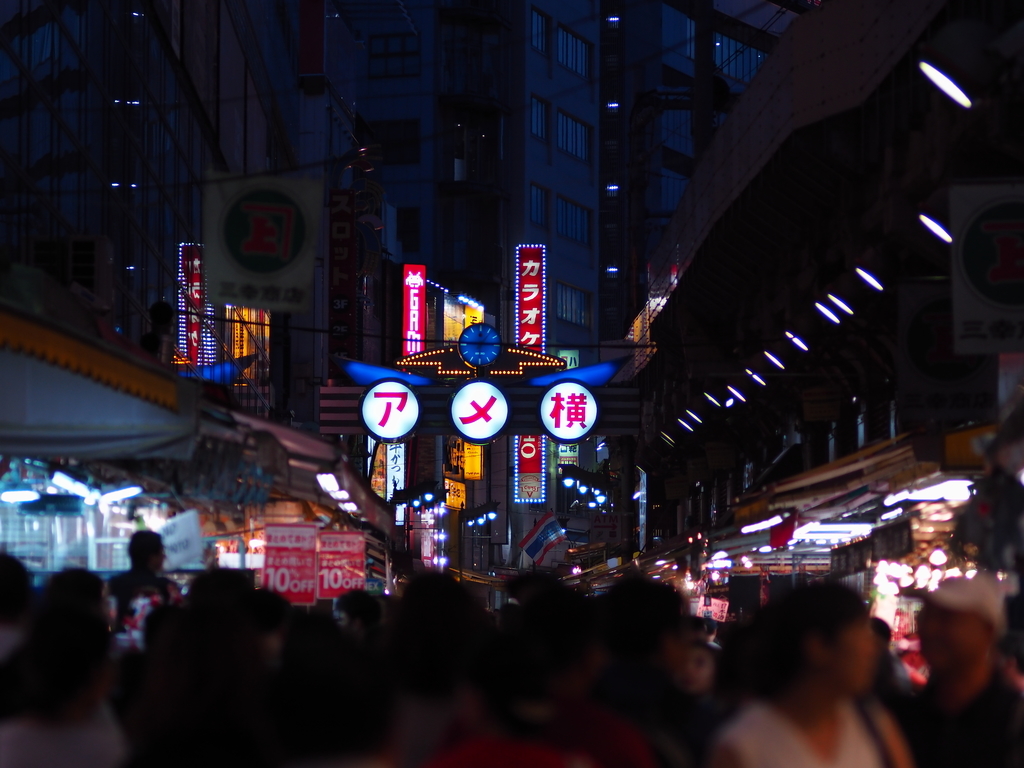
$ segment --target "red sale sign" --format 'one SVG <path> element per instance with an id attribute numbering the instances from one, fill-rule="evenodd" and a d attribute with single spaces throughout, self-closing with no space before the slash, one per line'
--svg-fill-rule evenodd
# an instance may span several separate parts
<path id="1" fill-rule="evenodd" d="M 426 326 L 426 267 L 422 265 L 416 265 L 406 264 L 403 271 L 403 355 L 410 355 L 423 351 Z"/>
<path id="2" fill-rule="evenodd" d="M 317 599 L 333 599 L 349 591 L 365 589 L 365 539 L 361 532 L 321 532 L 319 537 L 320 545 L 318 556 L 316 592 Z"/>
<path id="3" fill-rule="evenodd" d="M 262 579 L 262 587 L 278 593 L 295 605 L 312 605 L 315 601 L 316 571 L 316 546 L 318 525 L 310 523 L 268 524 L 265 528 L 265 558 Z"/>

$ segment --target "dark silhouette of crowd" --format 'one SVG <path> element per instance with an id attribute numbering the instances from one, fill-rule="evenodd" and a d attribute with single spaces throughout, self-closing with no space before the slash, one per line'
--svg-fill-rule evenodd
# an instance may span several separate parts
<path id="1" fill-rule="evenodd" d="M 1020 683 L 1024 643 L 1006 632 L 1002 598 L 994 578 L 950 580 L 924 598 L 917 634 L 930 675 L 923 689 L 914 691 L 885 623 L 871 618 L 861 597 L 831 582 L 798 588 L 765 606 L 750 623 L 722 625 L 689 616 L 679 593 L 669 586 L 637 577 L 623 578 L 602 596 L 583 596 L 550 577 L 528 573 L 508 585 L 513 601 L 491 614 L 458 581 L 437 572 L 416 577 L 395 600 L 353 591 L 335 601 L 333 612 L 294 607 L 273 592 L 255 588 L 243 570 L 212 570 L 197 576 L 181 594 L 161 581 L 159 555 L 150 539 L 136 546 L 133 570 L 108 582 L 82 569 L 53 574 L 40 594 L 30 589 L 30 576 L 16 559 L 0 554 L 0 768 L 171 768 L 330 768 L 619 768 L 875 768 L 940 767 L 1024 768 L 1024 704 Z"/>

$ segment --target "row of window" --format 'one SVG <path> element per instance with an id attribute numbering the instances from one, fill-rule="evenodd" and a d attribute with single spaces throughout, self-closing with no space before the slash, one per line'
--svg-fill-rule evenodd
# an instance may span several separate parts
<path id="1" fill-rule="evenodd" d="M 556 232 L 561 236 L 588 246 L 591 241 L 591 210 L 558 195 L 555 214 Z M 530 221 L 540 227 L 548 227 L 549 191 L 544 188 L 531 183 L 530 194 Z"/>
<path id="2" fill-rule="evenodd" d="M 566 113 L 559 111 L 557 115 L 557 145 L 559 149 L 581 160 L 589 162 L 591 153 L 591 148 L 592 127 L 572 117 Z M 549 104 L 545 101 L 532 96 L 531 103 L 531 131 L 534 136 L 547 142 L 548 136 L 548 122 Z"/>
<path id="3" fill-rule="evenodd" d="M 593 45 L 564 27 L 558 27 L 556 45 L 556 51 L 558 63 L 584 78 L 590 79 L 591 61 L 593 53 Z M 551 25 L 551 18 L 537 9 L 533 9 L 531 17 L 531 42 L 534 49 L 547 55 L 548 49 L 549 29 Z"/>

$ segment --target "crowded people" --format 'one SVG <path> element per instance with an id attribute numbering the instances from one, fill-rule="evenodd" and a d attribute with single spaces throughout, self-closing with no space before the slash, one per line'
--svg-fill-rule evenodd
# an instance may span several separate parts
<path id="1" fill-rule="evenodd" d="M 838 585 L 818 584 L 793 591 L 761 614 L 761 632 L 756 685 L 758 698 L 745 706 L 718 734 L 711 761 L 712 768 L 888 768 L 908 768 L 914 764 L 892 718 L 879 707 L 860 703 L 871 689 L 879 656 L 866 607 L 858 596 Z"/>
<path id="2" fill-rule="evenodd" d="M 111 642 L 117 619 L 100 578 L 79 569 L 52 575 L 32 601 L 29 574 L 14 558 L 0 557 L 0 611 L 6 710 L 0 711 L 0 768 L 178 768 L 519 768 L 935 768 L 972 766 L 1024 768 L 1024 699 L 1012 683 L 1019 643 L 999 640 L 1006 627 L 1002 593 L 995 578 L 949 579 L 927 594 L 916 624 L 930 679 L 919 696 L 891 686 L 890 628 L 871 618 L 861 597 L 828 581 L 794 589 L 763 607 L 750 623 L 726 625 L 722 645 L 708 641 L 708 624 L 693 622 L 674 587 L 638 577 L 622 579 L 604 595 L 587 596 L 552 578 L 529 577 L 517 585 L 515 609 L 491 616 L 463 585 L 443 573 L 415 577 L 385 612 L 378 598 L 362 592 L 317 608 L 294 607 L 279 595 L 256 588 L 244 570 L 212 570 L 193 578 L 181 604 L 156 606 L 142 620 L 143 642 L 130 647 Z"/>
<path id="3" fill-rule="evenodd" d="M 980 572 L 972 579 L 960 578 L 944 580 L 936 591 L 926 594 L 918 622 L 921 651 L 930 671 L 927 685 L 921 695 L 892 703 L 893 707 L 919 766 L 938 768 L 970 766 L 1024 766 L 1024 698 L 997 673 L 996 644 L 1007 628 L 1003 593 L 995 577 Z"/>

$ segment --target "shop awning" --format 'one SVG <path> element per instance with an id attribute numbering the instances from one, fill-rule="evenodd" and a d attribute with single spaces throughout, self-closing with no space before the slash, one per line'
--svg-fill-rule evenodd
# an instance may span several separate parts
<path id="1" fill-rule="evenodd" d="M 82 459 L 163 458 L 187 459 L 190 454 L 197 424 L 198 386 L 154 365 L 148 365 L 99 340 L 80 335 L 42 317 L 33 317 L 8 306 L 0 306 L 0 433 L 0 454 L 39 457 L 69 457 Z"/>

